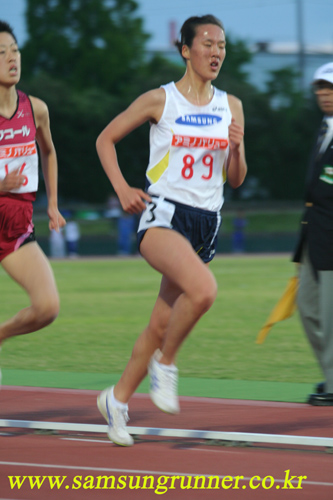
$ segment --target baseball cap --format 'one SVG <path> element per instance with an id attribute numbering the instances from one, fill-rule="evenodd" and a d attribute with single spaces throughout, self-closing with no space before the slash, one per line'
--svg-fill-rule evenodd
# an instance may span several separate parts
<path id="1" fill-rule="evenodd" d="M 313 79 L 313 82 L 321 80 L 324 80 L 329 82 L 333 84 L 333 62 L 330 62 L 320 67 L 315 71 Z"/>

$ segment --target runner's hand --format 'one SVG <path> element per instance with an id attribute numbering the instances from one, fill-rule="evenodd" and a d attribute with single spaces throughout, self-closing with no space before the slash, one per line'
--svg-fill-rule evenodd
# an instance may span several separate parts
<path id="1" fill-rule="evenodd" d="M 59 233 L 60 228 L 64 227 L 66 225 L 66 221 L 57 208 L 48 208 L 47 212 L 50 220 L 49 221 L 49 228 L 50 230 L 54 230 Z"/>
<path id="2" fill-rule="evenodd" d="M 0 190 L 3 191 L 11 191 L 17 189 L 21 187 L 25 180 L 25 176 L 24 176 L 19 172 L 19 168 L 8 173 L 2 181 L 0 181 Z"/>
<path id="3" fill-rule="evenodd" d="M 151 202 L 150 196 L 142 190 L 137 188 L 128 187 L 126 190 L 118 194 L 120 202 L 124 211 L 130 214 L 134 214 L 141 213 L 146 207 L 145 201 Z"/>
<path id="4" fill-rule="evenodd" d="M 238 124 L 234 118 L 233 117 L 231 123 L 229 126 L 229 138 L 230 148 L 231 150 L 235 150 L 240 147 L 240 145 L 242 142 L 244 135 L 244 129 Z"/>

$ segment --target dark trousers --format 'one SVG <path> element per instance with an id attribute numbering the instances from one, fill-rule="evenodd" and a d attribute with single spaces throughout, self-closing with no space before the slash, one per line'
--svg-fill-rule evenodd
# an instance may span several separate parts
<path id="1" fill-rule="evenodd" d="M 299 276 L 300 280 L 297 301 L 301 319 L 304 329 L 325 377 L 326 386 L 325 388 L 326 392 L 333 393 L 333 271 L 318 271 L 316 277 L 308 255 L 307 249 L 305 248 L 303 255 Z"/>

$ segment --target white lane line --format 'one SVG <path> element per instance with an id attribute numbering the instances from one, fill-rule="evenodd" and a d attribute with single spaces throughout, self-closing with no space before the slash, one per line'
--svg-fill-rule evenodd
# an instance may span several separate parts
<path id="1" fill-rule="evenodd" d="M 234 432 L 227 432 L 206 430 L 161 428 L 139 427 L 129 426 L 128 430 L 130 434 L 137 435 L 190 438 L 199 439 L 226 441 L 266 443 L 284 444 L 333 448 L 333 438 L 313 436 L 291 435 L 256 433 Z M 0 419 L 0 427 L 7 428 L 19 428 L 60 431 L 82 432 L 95 433 L 107 433 L 107 425 L 58 422 L 11 420 Z"/>

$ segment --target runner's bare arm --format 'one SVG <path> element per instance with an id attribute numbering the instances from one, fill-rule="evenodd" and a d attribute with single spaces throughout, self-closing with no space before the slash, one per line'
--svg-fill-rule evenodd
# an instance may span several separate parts
<path id="1" fill-rule="evenodd" d="M 234 188 L 239 187 L 244 181 L 247 171 L 247 166 L 245 157 L 244 136 L 244 117 L 241 100 L 231 95 L 228 95 L 229 104 L 232 115 L 232 122 L 229 127 L 229 140 L 230 150 L 227 169 L 227 176 L 229 184 Z"/>
<path id="2" fill-rule="evenodd" d="M 39 147 L 41 162 L 48 200 L 48 215 L 50 219 L 49 228 L 52 229 L 58 230 L 67 223 L 58 210 L 58 169 L 56 153 L 51 134 L 48 108 L 44 102 L 35 97 L 30 97 L 34 113 L 36 125 L 36 139 Z"/>
<path id="3" fill-rule="evenodd" d="M 129 213 L 138 213 L 144 210 L 145 206 L 144 200 L 150 201 L 149 195 L 140 189 L 130 187 L 124 177 L 118 163 L 115 146 L 119 141 L 141 125 L 148 121 L 155 123 L 159 121 L 163 111 L 165 102 L 165 91 L 162 89 L 155 89 L 138 97 L 127 109 L 112 120 L 99 136 L 96 143 L 97 151 L 103 168 L 118 196 L 121 204 L 124 210 Z"/>

